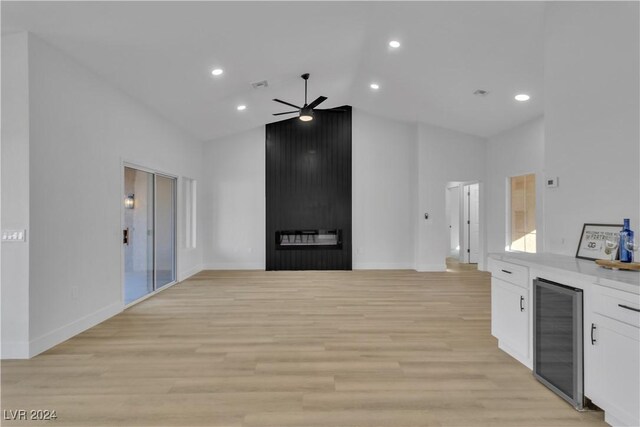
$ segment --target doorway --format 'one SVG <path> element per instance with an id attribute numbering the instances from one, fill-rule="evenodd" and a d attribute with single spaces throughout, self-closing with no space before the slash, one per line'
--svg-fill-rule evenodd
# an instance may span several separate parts
<path id="1" fill-rule="evenodd" d="M 140 300 L 163 287 L 176 282 L 176 178 L 146 170 L 124 166 L 124 205 L 122 238 L 124 257 L 124 303 L 127 305 Z"/>

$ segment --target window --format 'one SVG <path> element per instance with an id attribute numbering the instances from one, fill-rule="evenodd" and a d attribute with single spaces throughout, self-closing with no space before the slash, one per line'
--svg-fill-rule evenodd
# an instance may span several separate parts
<path id="1" fill-rule="evenodd" d="M 510 178 L 510 242 L 509 246 L 510 250 L 533 253 L 536 253 L 536 193 L 535 174 L 529 174 Z"/>
<path id="2" fill-rule="evenodd" d="M 197 185 L 196 180 L 188 178 L 184 178 L 185 202 L 185 248 L 192 249 L 196 248 L 196 227 L 197 221 L 196 214 L 197 210 L 196 197 L 196 189 Z"/>

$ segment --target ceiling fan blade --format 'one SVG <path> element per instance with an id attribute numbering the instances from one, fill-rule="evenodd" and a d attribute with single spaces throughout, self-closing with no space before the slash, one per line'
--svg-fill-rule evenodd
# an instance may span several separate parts
<path id="1" fill-rule="evenodd" d="M 287 114 L 299 113 L 299 111 L 291 111 L 289 112 L 274 113 L 273 115 L 275 116 Z"/>
<path id="2" fill-rule="evenodd" d="M 327 99 L 327 97 L 321 96 L 308 105 L 308 108 L 312 109 L 314 108 L 323 102 Z"/>
<path id="3" fill-rule="evenodd" d="M 334 108 L 332 109 L 327 109 L 317 110 L 315 111 L 332 112 L 346 112 L 348 111 L 344 109 Z"/>
<path id="4" fill-rule="evenodd" d="M 298 109 L 299 109 L 300 111 L 301 107 L 295 105 L 278 99 L 273 99 L 273 101 L 281 103 Z"/>

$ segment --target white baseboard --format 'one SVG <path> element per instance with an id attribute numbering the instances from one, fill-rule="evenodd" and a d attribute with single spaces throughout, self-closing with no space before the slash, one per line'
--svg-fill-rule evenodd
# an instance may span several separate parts
<path id="1" fill-rule="evenodd" d="M 265 270 L 266 267 L 264 262 L 231 262 L 229 263 L 212 263 L 204 264 L 204 270 Z"/>
<path id="2" fill-rule="evenodd" d="M 178 276 L 178 280 L 179 282 L 183 281 L 196 274 L 203 270 L 202 264 L 197 266 L 189 270 L 182 272 L 180 272 Z"/>
<path id="3" fill-rule="evenodd" d="M 378 262 L 357 262 L 353 262 L 352 270 L 413 270 L 414 268 L 413 263 L 399 262 L 392 263 Z"/>
<path id="4" fill-rule="evenodd" d="M 533 363 L 532 359 L 522 355 L 517 351 L 513 349 L 509 346 L 498 340 L 498 346 L 499 348 L 524 365 L 530 370 L 534 369 L 533 368 Z"/>
<path id="5" fill-rule="evenodd" d="M 352 268 L 354 270 L 406 270 L 429 271 L 446 271 L 446 264 L 442 264 L 422 265 L 423 269 L 417 270 L 412 262 L 394 262 L 390 263 L 380 262 L 354 262 Z M 265 263 L 237 262 L 230 262 L 228 263 L 208 263 L 203 266 L 202 270 L 265 270 Z"/>
<path id="6" fill-rule="evenodd" d="M 421 272 L 442 272 L 446 271 L 447 267 L 446 268 L 446 263 L 441 263 L 443 264 L 425 264 L 417 265 L 415 268 L 416 271 Z"/>
<path id="7" fill-rule="evenodd" d="M 611 426 L 636 426 L 640 425 L 637 419 L 633 419 L 633 417 L 626 414 L 612 414 L 610 408 L 605 408 L 604 418 L 605 422 Z"/>
<path id="8" fill-rule="evenodd" d="M 61 327 L 56 329 L 30 341 L 29 346 L 29 358 L 33 357 L 78 334 L 98 324 L 119 313 L 124 309 L 121 301 L 110 305 Z"/>
<path id="9" fill-rule="evenodd" d="M 29 342 L 2 342 L 0 345 L 0 357 L 2 360 L 13 359 L 29 359 Z"/>

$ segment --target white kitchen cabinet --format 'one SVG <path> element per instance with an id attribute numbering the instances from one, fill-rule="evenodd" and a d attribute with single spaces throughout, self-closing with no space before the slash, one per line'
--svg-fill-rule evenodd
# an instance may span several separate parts
<path id="1" fill-rule="evenodd" d="M 586 393 L 591 400 L 605 411 L 605 420 L 610 424 L 616 426 L 640 426 L 640 317 L 638 296 L 620 291 L 594 286 L 594 304 L 589 327 L 590 341 L 585 343 L 585 352 L 589 353 L 590 362 L 585 373 L 587 380 Z"/>
<path id="2" fill-rule="evenodd" d="M 613 426 L 640 426 L 640 280 L 637 272 L 613 271 L 600 268 L 595 263 L 566 256 L 551 254 L 509 254 L 499 257 L 489 257 L 489 266 L 492 276 L 492 333 L 498 340 L 499 347 L 531 369 L 533 354 L 532 326 L 533 318 L 530 313 L 536 309 L 528 303 L 532 295 L 531 280 L 537 276 L 584 290 L 584 395 L 605 411 L 605 421 Z"/>
<path id="3" fill-rule="evenodd" d="M 492 325 L 492 335 L 496 337 L 500 348 L 524 364 L 531 368 L 530 345 L 531 341 L 529 319 L 529 294 L 528 289 L 496 277 L 492 277 L 491 285 Z"/>

